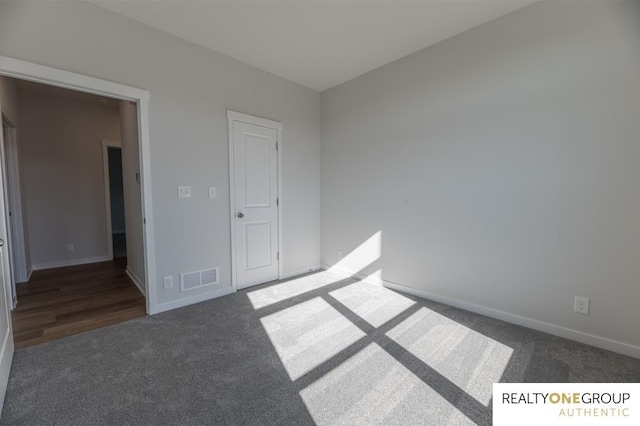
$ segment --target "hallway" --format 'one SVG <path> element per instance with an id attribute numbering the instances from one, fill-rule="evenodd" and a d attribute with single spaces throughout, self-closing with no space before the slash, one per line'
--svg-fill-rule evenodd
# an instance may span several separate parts
<path id="1" fill-rule="evenodd" d="M 38 271 L 33 273 L 29 282 L 17 285 L 18 303 L 12 314 L 15 348 L 19 349 L 52 340 L 140 317 L 146 315 L 145 298 L 131 280 L 125 273 L 126 259 L 117 259 L 113 261 Z"/>

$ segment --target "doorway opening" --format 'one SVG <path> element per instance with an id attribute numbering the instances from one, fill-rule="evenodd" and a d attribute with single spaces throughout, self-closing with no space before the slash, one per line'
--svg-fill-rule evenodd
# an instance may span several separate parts
<path id="1" fill-rule="evenodd" d="M 103 149 L 105 177 L 105 195 L 108 232 L 108 238 L 111 245 L 109 251 L 114 259 L 127 257 L 126 239 L 126 220 L 122 157 L 122 150 L 120 142 L 103 141 Z"/>
<path id="2" fill-rule="evenodd" d="M 3 134 L 6 142 L 0 151 L 3 168 L 7 246 L 11 275 L 5 286 L 11 296 L 13 335 L 16 349 L 142 316 L 147 313 L 143 203 L 140 177 L 138 110 L 136 103 L 13 78 L 0 76 L 4 85 L 13 87 L 19 107 L 11 112 L 17 116 L 3 119 Z"/>
<path id="3" fill-rule="evenodd" d="M 151 186 L 148 91 L 29 62 L 23 61 L 0 55 L 0 81 L 1 85 L 0 118 L 7 105 L 6 111 L 15 114 L 20 107 L 11 92 L 15 93 L 15 87 L 11 89 L 12 84 L 5 85 L 6 79 L 11 78 L 44 84 L 54 88 L 72 89 L 81 94 L 91 94 L 109 97 L 120 102 L 120 108 L 129 112 L 122 115 L 123 121 L 127 123 L 127 138 L 135 138 L 135 144 L 139 157 L 131 161 L 138 169 L 135 179 L 139 187 L 140 210 L 136 214 L 141 224 L 138 228 L 142 236 L 141 249 L 142 255 L 135 263 L 140 275 L 136 284 L 146 300 L 143 304 L 143 313 L 153 314 L 158 311 L 156 288 L 149 283 L 155 283 L 155 257 Z M 16 280 L 7 273 L 13 269 L 15 274 L 17 268 L 12 268 L 9 261 L 9 250 L 15 258 L 17 244 L 10 242 L 8 247 L 4 247 L 4 241 L 9 233 L 6 224 L 7 214 L 4 207 L 6 198 L 3 189 L 5 182 L 4 172 L 7 168 L 0 163 L 0 213 L 0 255 L 2 266 L 0 277 L 0 337 L 0 367 L 0 401 L 4 400 L 14 352 L 14 330 L 18 332 L 10 311 L 14 306 L 11 294 L 19 296 L 18 288 L 14 286 Z M 34 309 L 31 319 L 41 325 L 55 322 L 59 317 L 50 313 L 48 318 L 38 315 L 38 309 Z M 15 126 L 5 125 L 0 133 L 0 146 L 4 143 L 5 130 L 15 138 L 16 132 L 20 130 L 20 122 Z M 32 270 L 33 259 L 28 256 L 29 251 L 25 246 L 27 279 L 29 279 L 28 271 Z M 46 301 L 51 293 L 42 287 L 39 298 Z M 23 223 L 25 245 L 30 243 L 27 224 Z M 68 312 L 60 314 L 61 318 L 74 316 Z M 43 331 L 36 332 L 50 340 L 51 334 L 45 336 Z M 78 315 L 85 314 L 92 306 L 85 306 L 86 310 Z M 23 220 L 28 214 L 24 208 L 22 214 Z M 53 274 L 52 279 L 60 279 L 59 274 Z M 106 325 L 94 323 L 94 328 Z M 17 211 L 10 210 L 13 218 Z M 132 277 L 127 269 L 126 276 Z M 63 331 L 57 328 L 54 333 Z"/>

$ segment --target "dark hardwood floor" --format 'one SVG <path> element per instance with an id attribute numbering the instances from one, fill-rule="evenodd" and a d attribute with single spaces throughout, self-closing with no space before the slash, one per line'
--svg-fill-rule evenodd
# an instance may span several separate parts
<path id="1" fill-rule="evenodd" d="M 17 284 L 18 305 L 12 313 L 14 339 L 16 349 L 22 348 L 132 319 L 146 315 L 145 298 L 131 280 L 125 273 L 126 258 L 107 262 L 37 271 L 33 272 L 29 283 Z"/>

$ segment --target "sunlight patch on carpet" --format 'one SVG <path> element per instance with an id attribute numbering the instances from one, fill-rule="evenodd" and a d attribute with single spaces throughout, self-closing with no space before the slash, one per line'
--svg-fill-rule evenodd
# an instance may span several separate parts
<path id="1" fill-rule="evenodd" d="M 287 372 L 292 380 L 297 379 L 365 336 L 364 332 L 354 325 L 334 308 L 321 298 L 317 297 L 262 318 L 261 322 Z"/>
<path id="2" fill-rule="evenodd" d="M 259 309 L 297 296 L 338 282 L 345 278 L 344 274 L 328 271 L 324 271 L 290 280 L 280 284 L 276 284 L 259 290 L 249 292 L 247 295 L 254 309 Z"/>
<path id="3" fill-rule="evenodd" d="M 377 261 L 381 255 L 381 248 L 382 234 L 379 230 L 350 252 L 328 270 L 308 275 L 247 293 L 247 296 L 255 309 L 259 309 L 336 283 L 349 277 Z"/>
<path id="4" fill-rule="evenodd" d="M 433 423 L 436 418 L 439 425 L 470 425 L 475 424 L 443 397 L 396 360 L 377 344 L 372 343 L 299 393 L 317 425 L 393 425 L 426 424 Z"/>
<path id="5" fill-rule="evenodd" d="M 388 332 L 387 336 L 488 408 L 492 396 L 492 384 L 499 382 L 512 355 L 513 349 L 429 309 L 423 307 Z"/>
<path id="6" fill-rule="evenodd" d="M 383 287 L 375 282 L 381 274 L 375 273 L 368 277 L 355 283 L 331 292 L 328 294 L 331 296 L 374 327 L 379 327 L 403 312 L 408 308 L 416 303 L 408 298 L 396 292 Z"/>

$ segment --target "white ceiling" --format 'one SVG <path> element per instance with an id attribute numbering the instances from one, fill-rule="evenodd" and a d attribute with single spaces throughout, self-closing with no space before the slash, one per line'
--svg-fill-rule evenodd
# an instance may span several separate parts
<path id="1" fill-rule="evenodd" d="M 322 91 L 342 83 L 383 65 L 534 2 L 536 0 L 399 0 L 373 1 L 363 0 L 341 1 L 330 0 L 319 1 L 269 1 L 205 1 L 175 0 L 169 1 L 95 0 L 98 5 L 143 23 L 315 90 Z"/>

